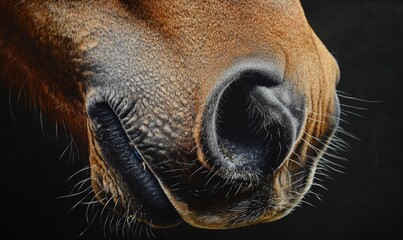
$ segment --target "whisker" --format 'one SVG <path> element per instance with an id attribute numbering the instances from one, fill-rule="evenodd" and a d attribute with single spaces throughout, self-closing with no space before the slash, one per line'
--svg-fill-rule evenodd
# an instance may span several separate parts
<path id="1" fill-rule="evenodd" d="M 84 185 L 86 183 L 91 180 L 90 176 L 89 178 L 86 178 L 82 180 L 75 184 L 71 191 L 73 192 L 75 191 L 80 191 L 81 189 Z M 77 190 L 75 189 L 77 188 Z M 78 186 L 78 189 L 77 187 Z"/>
<path id="2" fill-rule="evenodd" d="M 87 166 L 79 170 L 70 176 L 66 181 L 67 182 L 69 181 L 74 177 L 80 173 L 85 171 L 92 168 L 90 167 L 92 166 Z"/>
<path id="3" fill-rule="evenodd" d="M 57 199 L 61 199 L 68 198 L 72 197 L 77 196 L 87 191 L 92 187 L 90 186 L 88 187 L 84 190 L 80 192 L 70 194 L 57 197 Z"/>
<path id="4" fill-rule="evenodd" d="M 362 141 L 360 139 L 347 131 L 340 127 L 338 127 L 337 130 L 338 133 L 341 133 L 358 141 Z"/>
<path id="5" fill-rule="evenodd" d="M 77 239 L 81 238 L 88 230 L 92 225 L 96 218 L 97 214 L 97 211 L 94 216 L 91 221 L 91 222 L 88 223 L 86 228 L 78 235 Z"/>
<path id="6" fill-rule="evenodd" d="M 341 106 L 354 109 L 359 110 L 365 110 L 365 111 L 369 109 L 365 108 L 349 105 L 340 103 L 340 107 Z"/>
<path id="7" fill-rule="evenodd" d="M 342 109 L 342 113 L 349 114 L 359 117 L 363 119 L 369 120 L 368 119 L 360 114 L 350 111 L 344 109 L 343 111 Z"/>
<path id="8" fill-rule="evenodd" d="M 387 101 L 388 100 L 370 100 L 359 98 L 353 97 L 349 94 L 345 92 L 338 90 L 335 91 L 338 93 L 338 97 L 344 98 L 347 99 L 361 102 L 372 103 L 383 103 Z"/>

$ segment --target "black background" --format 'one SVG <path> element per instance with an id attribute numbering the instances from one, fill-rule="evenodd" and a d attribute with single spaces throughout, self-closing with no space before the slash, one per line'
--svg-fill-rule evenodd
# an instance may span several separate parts
<path id="1" fill-rule="evenodd" d="M 378 102 L 352 101 L 341 97 L 342 103 L 368 109 L 364 110 L 345 107 L 347 116 L 342 117 L 351 124 L 343 126 L 361 141 L 348 137 L 343 137 L 351 146 L 350 151 L 340 154 L 350 160 L 346 162 L 334 160 L 343 165 L 345 174 L 330 172 L 331 178 L 322 183 L 328 190 L 314 187 L 313 191 L 322 195 L 320 201 L 312 194 L 305 199 L 312 205 L 304 204 L 290 215 L 276 222 L 231 230 L 201 230 L 185 225 L 164 232 L 158 231 L 154 233 L 158 239 L 280 239 L 312 238 L 337 239 L 373 239 L 390 238 L 401 239 L 403 235 L 403 144 L 401 138 L 403 131 L 402 113 L 403 109 L 403 1 L 389 1 L 373 0 L 354 1 L 302 0 L 307 18 L 318 35 L 338 60 L 343 75 L 338 89 L 355 97 Z M 0 194 L 1 212 L 0 239 L 23 239 L 39 237 L 43 239 L 114 239 L 116 234 L 105 234 L 98 220 L 79 238 L 80 233 L 86 229 L 86 205 L 80 205 L 69 211 L 84 195 L 59 200 L 58 197 L 70 193 L 72 187 L 84 175 L 78 175 L 67 181 L 70 176 L 84 166 L 80 161 L 70 156 L 70 148 L 62 155 L 69 142 L 56 141 L 54 135 L 45 124 L 43 134 L 40 122 L 40 115 L 22 106 L 17 100 L 17 95 L 9 93 L 10 89 L 0 89 L 0 183 L 1 189 Z M 147 238 L 147 232 L 143 229 L 142 237 Z M 364 116 L 359 118 L 356 113 Z"/>

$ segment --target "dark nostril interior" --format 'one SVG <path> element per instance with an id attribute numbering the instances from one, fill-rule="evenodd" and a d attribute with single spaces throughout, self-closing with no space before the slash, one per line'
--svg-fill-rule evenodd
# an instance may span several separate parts
<path id="1" fill-rule="evenodd" d="M 275 88 L 278 84 L 264 76 L 258 73 L 246 73 L 240 75 L 240 77 L 226 88 L 221 97 L 218 104 L 215 123 L 218 148 L 224 164 L 228 167 L 237 170 L 243 170 L 251 172 L 261 172 L 274 171 L 282 162 L 290 148 L 291 140 L 287 133 L 286 126 L 281 125 L 279 119 L 283 118 L 277 106 L 267 104 L 267 97 L 263 94 L 259 93 L 259 89 L 268 89 Z"/>

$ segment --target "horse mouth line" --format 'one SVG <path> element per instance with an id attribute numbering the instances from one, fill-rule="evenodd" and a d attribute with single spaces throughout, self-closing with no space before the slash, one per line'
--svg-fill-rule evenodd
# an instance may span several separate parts
<path id="1" fill-rule="evenodd" d="M 97 103 L 89 109 L 88 113 L 92 121 L 91 129 L 96 140 L 101 150 L 102 157 L 108 166 L 116 170 L 119 174 L 128 192 L 123 194 L 131 196 L 141 205 L 140 211 L 145 212 L 141 216 L 145 216 L 146 220 L 158 226 L 165 226 L 176 225 L 180 220 L 179 215 L 164 192 L 157 178 L 149 168 L 137 148 L 130 140 L 128 135 L 123 126 L 121 121 L 118 116 L 108 103 Z"/>

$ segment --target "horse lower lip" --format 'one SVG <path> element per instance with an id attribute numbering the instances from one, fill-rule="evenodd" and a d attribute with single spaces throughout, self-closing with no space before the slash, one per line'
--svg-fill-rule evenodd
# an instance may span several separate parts
<path id="1" fill-rule="evenodd" d="M 97 126 L 97 128 L 93 127 L 93 132 L 101 149 L 103 157 L 109 166 L 117 170 L 121 176 L 123 181 L 128 187 L 128 189 L 134 197 L 143 207 L 146 215 L 152 220 L 153 224 L 160 225 L 173 225 L 180 221 L 180 217 L 172 205 L 163 191 L 157 179 L 151 171 L 146 167 L 140 155 L 135 147 L 131 146 L 127 135 L 115 113 L 107 103 L 98 104 L 88 112 L 93 122 L 93 126 Z"/>

